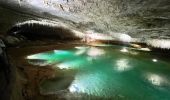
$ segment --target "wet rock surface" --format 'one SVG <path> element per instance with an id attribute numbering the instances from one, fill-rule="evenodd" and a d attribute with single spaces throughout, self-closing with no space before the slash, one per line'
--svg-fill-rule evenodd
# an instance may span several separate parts
<path id="1" fill-rule="evenodd" d="M 12 90 L 12 97 L 10 97 L 14 100 L 48 100 L 46 99 L 55 100 L 64 100 L 65 94 L 69 93 L 66 91 L 68 90 L 58 91 L 58 95 L 52 94 L 54 93 L 49 93 L 48 91 L 44 91 L 44 89 L 39 87 L 41 84 L 43 87 L 43 81 L 47 79 L 50 79 L 55 81 L 55 77 L 59 77 L 63 76 L 63 72 L 57 71 L 53 69 L 49 66 L 43 67 L 33 66 L 29 64 L 25 61 L 26 56 L 31 54 L 45 51 L 48 51 L 52 49 L 61 48 L 68 48 L 72 46 L 73 45 L 78 45 L 73 43 L 74 44 L 67 45 L 67 43 L 54 43 L 56 44 L 48 42 L 49 44 L 47 45 L 42 42 L 38 42 L 40 41 L 32 43 L 32 41 L 29 46 L 15 47 L 17 48 L 11 47 L 13 48 L 8 48 L 8 53 L 10 56 L 10 61 L 13 66 L 14 64 L 16 68 L 15 73 L 16 77 L 15 75 L 14 87 Z M 63 90 L 66 87 L 62 87 Z M 67 82 L 69 85 L 69 81 Z M 45 88 L 49 88 L 51 87 L 47 87 Z M 36 45 L 40 44 L 39 45 L 39 46 Z M 71 77 L 70 80 L 72 79 Z M 67 88 L 67 83 L 66 85 Z"/>

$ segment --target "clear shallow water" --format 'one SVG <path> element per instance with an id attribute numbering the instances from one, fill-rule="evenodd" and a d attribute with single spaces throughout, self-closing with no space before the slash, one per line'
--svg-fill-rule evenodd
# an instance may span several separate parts
<path id="1" fill-rule="evenodd" d="M 143 100 L 141 99 L 150 100 L 170 100 L 170 62 L 168 62 L 169 59 L 162 60 L 160 57 L 155 54 L 153 55 L 149 52 L 143 52 L 124 47 L 118 46 L 94 47 L 83 46 L 81 47 L 74 47 L 70 49 L 66 50 L 54 50 L 27 56 L 28 62 L 31 64 L 37 65 L 41 67 L 49 65 L 55 69 L 60 71 L 64 71 L 63 77 L 57 77 L 51 80 L 51 79 L 43 81 L 40 87 L 40 91 L 51 93 L 57 93 L 57 91 L 61 91 L 66 90 L 70 93 L 78 95 L 81 94 L 85 94 L 91 96 L 99 97 L 109 99 L 134 100 Z M 74 73 L 70 73 L 70 71 L 74 71 Z M 80 99 L 81 95 L 77 98 Z"/>

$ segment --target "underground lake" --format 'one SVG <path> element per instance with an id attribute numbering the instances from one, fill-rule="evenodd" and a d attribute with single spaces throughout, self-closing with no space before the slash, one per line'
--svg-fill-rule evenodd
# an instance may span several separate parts
<path id="1" fill-rule="evenodd" d="M 0 0 L 0 75 L 0 100 L 170 100 L 170 0 Z"/>
<path id="2" fill-rule="evenodd" d="M 53 96 L 57 96 L 58 99 L 75 100 L 94 100 L 98 99 L 105 100 L 103 99 L 115 100 L 170 100 L 170 72 L 170 65 L 168 53 L 156 52 L 151 49 L 147 48 L 145 51 L 138 49 L 130 47 L 115 45 L 103 45 L 99 46 L 79 45 L 69 45 L 68 47 L 66 43 L 64 48 L 59 47 L 55 47 L 46 46 L 49 48 L 41 51 L 35 51 L 42 48 L 41 47 L 33 48 L 35 47 L 18 48 L 17 52 L 20 52 L 20 55 L 16 57 L 16 62 L 19 61 L 18 63 L 25 67 L 24 69 L 27 74 L 28 79 L 32 79 L 28 84 L 33 84 L 36 86 L 28 85 L 26 89 L 34 92 L 38 90 L 38 94 L 46 96 L 50 98 Z M 36 71 L 40 69 L 42 71 Z"/>

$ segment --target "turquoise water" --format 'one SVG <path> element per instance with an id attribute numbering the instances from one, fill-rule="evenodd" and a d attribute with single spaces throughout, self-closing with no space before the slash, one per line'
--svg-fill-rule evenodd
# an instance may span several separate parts
<path id="1" fill-rule="evenodd" d="M 43 81 L 40 87 L 40 91 L 47 92 L 47 94 L 52 93 L 59 93 L 56 91 L 67 91 L 67 94 L 70 93 L 77 96 L 71 96 L 80 100 L 82 95 L 83 94 L 89 98 L 94 97 L 105 99 L 117 100 L 170 100 L 170 66 L 169 57 L 165 58 L 163 54 L 155 53 L 150 52 L 152 51 L 141 51 L 126 47 L 118 46 L 108 46 L 98 47 L 82 46 L 78 46 L 80 47 L 75 47 L 63 50 L 54 50 L 27 56 L 28 62 L 32 64 L 40 66 L 40 68 L 46 66 L 50 66 L 58 71 L 63 71 L 63 77 L 55 77 L 54 79 L 50 79 Z"/>

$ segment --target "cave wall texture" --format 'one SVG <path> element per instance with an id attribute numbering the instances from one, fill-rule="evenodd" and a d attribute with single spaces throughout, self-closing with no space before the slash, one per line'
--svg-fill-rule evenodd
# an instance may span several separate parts
<path id="1" fill-rule="evenodd" d="M 90 30 L 94 30 L 98 32 L 105 33 L 112 33 L 110 34 L 119 33 L 126 33 L 135 38 L 159 38 L 170 39 L 170 0 L 20 0 L 1 0 L 0 3 L 1 4 L 0 9 L 1 16 L 0 19 L 0 33 L 2 33 L 8 29 L 11 25 L 17 22 L 30 19 L 46 19 L 63 22 L 63 23 L 71 25 L 83 31 Z"/>

